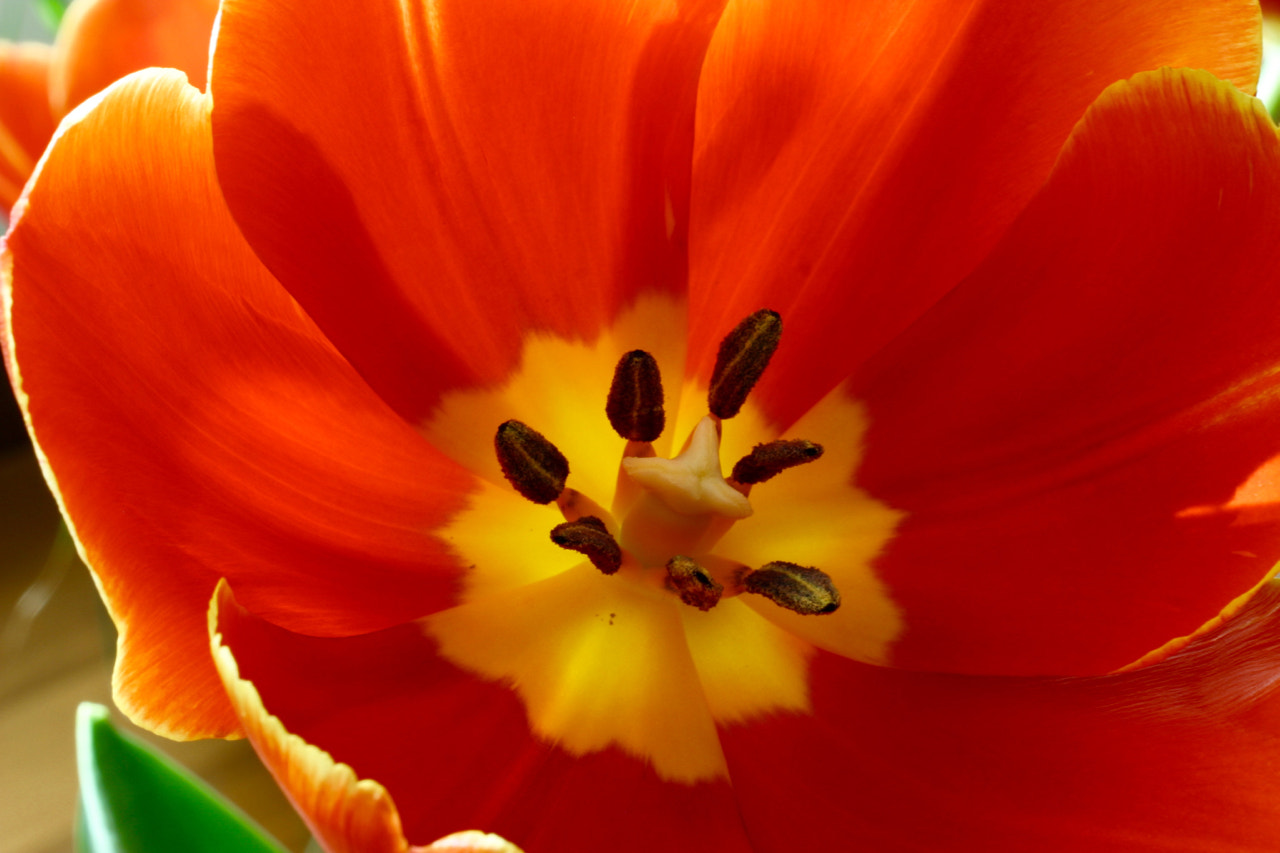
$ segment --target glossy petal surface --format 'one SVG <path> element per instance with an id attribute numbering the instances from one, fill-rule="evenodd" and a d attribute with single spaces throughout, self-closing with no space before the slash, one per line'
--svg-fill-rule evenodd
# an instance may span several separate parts
<path id="1" fill-rule="evenodd" d="M 373 394 L 269 276 L 239 237 L 214 184 L 208 137 L 207 100 L 174 73 L 143 72 L 114 87 L 100 106 L 63 130 L 7 241 L 6 270 L 10 369 L 50 479 L 122 634 L 115 684 L 117 700 L 136 720 L 171 735 L 221 734 L 236 726 L 205 649 L 203 623 L 209 597 L 219 576 L 232 578 L 246 603 L 283 624 L 320 635 L 372 630 L 422 615 L 452 600 L 455 574 L 449 553 L 427 534 L 465 501 L 473 479 L 443 460 Z"/>
<path id="2" fill-rule="evenodd" d="M 907 633 L 891 659 L 903 667 L 1010 673 L 1101 673 L 1126 665 L 1169 639 L 1190 634 L 1264 577 L 1280 557 L 1280 533 L 1268 508 L 1280 500 L 1273 478 L 1250 478 L 1280 451 L 1280 300 L 1270 248 L 1280 223 L 1280 150 L 1274 129 L 1258 102 L 1201 72 L 1149 73 L 1108 90 L 1077 129 L 1047 187 L 984 265 L 856 378 L 852 393 L 868 405 L 870 425 L 859 482 L 870 494 L 908 515 L 877 566 L 907 615 Z"/>
<path id="3" fill-rule="evenodd" d="M 90 96 L 127 74 L 148 67 L 168 67 L 184 71 L 193 86 L 203 89 L 205 85 L 212 28 L 218 9 L 218 0 L 75 0 L 68 7 L 58 31 L 48 85 L 49 102 L 57 115 L 63 115 Z"/>
<path id="4" fill-rule="evenodd" d="M 395 799 L 409 840 L 429 840 L 466 825 L 497 833 L 526 850 L 607 850 L 623 853 L 660 850 L 714 850 L 718 853 L 745 853 L 749 850 L 731 790 L 725 782 L 686 785 L 661 783 L 646 765 L 613 749 L 578 758 L 531 737 L 521 703 L 505 685 L 483 682 L 440 659 L 424 633 L 412 624 L 360 637 L 317 639 L 284 632 L 236 606 L 224 588 L 215 613 L 220 665 L 226 675 L 233 659 L 238 671 L 231 688 L 247 696 L 249 682 L 261 700 L 240 705 L 254 743 L 317 832 L 334 849 L 387 849 L 380 840 L 370 848 L 353 848 L 350 828 L 374 813 L 342 803 L 341 795 L 316 794 L 334 776 L 293 772 L 290 756 L 323 752 L 332 760 L 351 765 L 357 778 L 375 780 Z"/>
<path id="5" fill-rule="evenodd" d="M 1266 853 L 1280 847 L 1280 824 L 1275 818 L 1280 779 L 1274 770 L 1280 731 L 1280 591 L 1274 584 L 1261 593 L 1225 631 L 1154 667 L 1118 676 L 1077 679 L 1028 679 L 927 674 L 868 667 L 823 652 L 814 661 L 814 717 L 784 717 L 759 726 L 725 729 L 722 735 L 744 817 L 758 853 L 848 849 L 853 838 L 860 849 L 928 853 L 975 850 L 1128 853 L 1135 851 Z"/>
<path id="6" fill-rule="evenodd" d="M 991 0 L 852 3 L 827 0 L 746 0 L 729 4 L 708 54 L 699 92 L 691 235 L 691 359 L 705 375 L 720 336 L 743 316 L 763 307 L 783 313 L 787 338 L 757 393 L 773 419 L 786 426 L 958 282 L 989 252 L 1047 175 L 1074 124 L 1106 85 L 1163 65 L 1203 68 L 1252 92 L 1259 61 L 1258 11 L 1250 2 L 1190 0 L 1051 0 L 1026 4 Z"/>
<path id="7" fill-rule="evenodd" d="M 16 200 L 53 132 L 56 123 L 48 101 L 47 85 L 51 50 L 47 45 L 32 42 L 16 43 L 0 40 L 0 205 L 7 210 Z"/>
<path id="8" fill-rule="evenodd" d="M 346 0 L 258 3 L 231 0 L 224 8 L 213 74 L 215 148 L 220 180 L 237 221 L 261 258 L 382 396 L 411 422 L 423 420 L 447 388 L 496 381 L 514 366 L 523 333 L 532 328 L 588 339 L 642 291 L 683 292 L 694 83 L 721 1 L 608 3 L 560 0 L 532 5 L 518 0 L 366 1 L 353 16 Z"/>

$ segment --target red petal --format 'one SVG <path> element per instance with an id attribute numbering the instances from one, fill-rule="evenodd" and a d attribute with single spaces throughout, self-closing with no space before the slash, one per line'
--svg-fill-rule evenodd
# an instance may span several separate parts
<path id="1" fill-rule="evenodd" d="M 360 813 L 344 801 L 321 794 L 328 777 L 294 771 L 288 755 L 300 752 L 296 740 L 286 744 L 283 729 L 261 734 L 264 712 L 275 716 L 289 732 L 353 768 L 358 777 L 377 780 L 394 798 L 408 838 L 427 840 L 467 826 L 495 832 L 529 851 L 607 850 L 616 853 L 665 850 L 709 850 L 744 853 L 748 850 L 731 790 L 725 782 L 685 785 L 660 782 L 646 765 L 613 750 L 576 757 L 530 736 L 523 708 L 510 688 L 481 681 L 437 657 L 430 641 L 417 626 L 409 625 L 359 637 L 319 639 L 289 633 L 258 619 L 236 605 L 224 587 L 217 603 L 218 658 L 225 676 L 234 657 L 240 681 L 254 684 L 262 702 L 258 711 L 241 701 L 246 727 L 259 752 L 322 840 L 334 850 L 355 849 L 349 828 Z M 233 694 L 247 691 L 228 679 Z"/>
<path id="2" fill-rule="evenodd" d="M 1280 292 L 1272 248 L 1280 223 L 1280 143 L 1260 104 L 1204 73 L 1165 71 L 1112 87 L 1077 130 L 1048 186 L 984 266 L 876 359 L 854 383 L 853 394 L 868 404 L 870 425 L 858 482 L 878 499 L 908 514 L 877 567 L 906 613 L 907 633 L 892 660 L 905 667 L 1005 673 L 1099 673 L 1123 666 L 1170 638 L 1190 634 L 1265 576 L 1280 557 L 1280 531 L 1272 513 L 1245 511 L 1280 498 L 1275 479 L 1251 477 L 1279 452 Z"/>
<path id="3" fill-rule="evenodd" d="M 78 0 L 69 6 L 58 31 L 49 81 L 48 97 L 57 115 L 63 115 L 87 98 L 116 80 L 134 71 L 149 67 L 170 67 L 185 72 L 191 85 L 204 89 L 213 23 L 218 9 L 218 0 Z"/>
<path id="4" fill-rule="evenodd" d="M 1085 679 L 1027 679 L 926 674 L 873 668 L 822 652 L 812 666 L 814 716 L 790 716 L 722 732 L 735 787 L 757 852 L 806 850 L 981 851 L 1108 852 L 1201 850 L 1264 853 L 1280 849 L 1280 693 L 1280 587 L 1273 583 L 1217 637 L 1195 643 L 1180 655 L 1139 672 Z"/>
<path id="5" fill-rule="evenodd" d="M 1046 2 L 824 2 L 817 0 L 752 1 L 731 4 L 712 44 L 700 87 L 691 243 L 692 362 L 708 373 L 719 337 L 750 312 L 765 307 L 781 311 L 788 331 L 759 392 L 778 425 L 787 425 L 959 281 L 987 254 L 1048 174 L 1069 131 L 1104 87 L 1140 71 L 1167 65 L 1204 68 L 1251 91 L 1259 62 L 1259 15 L 1248 3 L 1195 0 L 1050 0 Z"/>
<path id="6" fill-rule="evenodd" d="M 522 335 L 533 328 L 588 339 L 643 289 L 682 293 L 694 85 L 705 45 L 723 0 L 670 3 L 599 4 L 568 0 L 530 4 L 516 0 L 363 3 L 355 15 L 348 0 L 284 0 L 270 3 L 226 2 L 214 61 L 215 137 L 219 176 L 233 213 L 258 254 L 383 397 L 410 420 L 422 419 L 448 387 L 499 380 L 517 363 Z"/>
<path id="7" fill-rule="evenodd" d="M 143 72 L 112 89 L 98 107 L 64 126 L 9 235 L 4 261 L 10 311 L 9 367 L 50 478 L 123 635 L 116 679 L 117 699 L 137 720 L 173 735 L 222 733 L 235 726 L 205 650 L 204 612 L 218 577 L 233 578 L 247 604 L 285 625 L 318 634 L 352 633 L 396 624 L 452 602 L 455 574 L 451 551 L 427 534 L 461 506 L 474 481 L 439 456 L 365 385 L 257 262 L 221 203 L 213 172 L 208 133 L 208 101 L 175 73 Z"/>
<path id="8" fill-rule="evenodd" d="M 29 42 L 17 43 L 0 40 L 0 205 L 7 210 L 17 199 L 54 130 L 56 123 L 48 102 L 48 75 L 51 50 L 47 45 Z"/>

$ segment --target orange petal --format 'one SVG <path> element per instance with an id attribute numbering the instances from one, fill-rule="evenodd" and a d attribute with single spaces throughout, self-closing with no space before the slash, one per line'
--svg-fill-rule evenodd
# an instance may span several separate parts
<path id="1" fill-rule="evenodd" d="M 0 205 L 6 210 L 14 204 L 54 131 L 56 123 L 49 107 L 47 90 L 51 50 L 48 45 L 30 42 L 16 43 L 0 40 Z"/>
<path id="2" fill-rule="evenodd" d="M 1221 633 L 1156 666 L 1124 675 L 1077 679 L 1029 679 L 943 675 L 867 667 L 823 652 L 813 660 L 813 717 L 791 716 L 722 732 L 740 806 L 756 851 L 826 850 L 963 851 L 1070 853 L 1193 850 L 1268 853 L 1280 848 L 1280 626 L 1280 587 L 1272 583 Z"/>
<path id="3" fill-rule="evenodd" d="M 1128 664 L 1171 638 L 1191 634 L 1266 576 L 1280 559 L 1280 527 L 1274 514 L 1253 509 L 1280 500 L 1280 482 L 1259 473 L 1280 451 L 1280 290 L 1273 249 L 1280 226 L 1280 142 L 1260 103 L 1205 73 L 1164 70 L 1109 88 L 1079 126 L 1046 188 L 984 265 L 881 354 L 854 380 L 853 394 L 867 404 L 870 422 L 858 484 L 906 517 L 876 566 L 906 614 L 907 629 L 891 660 L 909 668 L 1024 674 L 1105 672 Z"/>
<path id="4" fill-rule="evenodd" d="M 682 293 L 695 79 L 721 0 L 606 4 L 559 0 L 531 5 L 520 0 L 369 1 L 354 15 L 348 0 L 283 0 L 266 4 L 231 0 L 224 5 L 213 69 L 215 147 L 220 181 L 239 224 L 261 258 L 384 398 L 411 421 L 424 418 L 446 388 L 500 380 L 517 361 L 523 333 L 537 328 L 573 338 L 591 337 L 644 289 Z"/>
<path id="5" fill-rule="evenodd" d="M 391 849 L 396 813 L 384 798 L 389 791 L 408 839 L 432 839 L 464 826 L 497 833 L 526 850 L 607 850 L 613 853 L 649 853 L 660 850 L 708 850 L 743 853 L 750 851 L 728 783 L 689 784 L 661 783 L 649 766 L 612 749 L 576 757 L 530 735 L 523 707 L 507 685 L 481 681 L 438 657 L 429 638 L 416 624 L 357 637 L 314 638 L 283 631 L 236 605 L 225 585 L 218 591 L 212 624 L 216 659 L 254 745 L 323 843 L 332 851 Z M 378 827 L 359 837 L 370 822 Z"/>
<path id="6" fill-rule="evenodd" d="M 322 635 L 373 630 L 430 612 L 453 600 L 456 568 L 448 546 L 428 535 L 462 505 L 474 479 L 445 461 L 370 390 L 255 259 L 222 204 L 213 172 L 208 130 L 209 99 L 183 83 L 180 73 L 143 71 L 112 88 L 101 102 L 67 120 L 17 215 L 3 258 L 9 319 L 9 368 L 51 482 L 122 633 L 116 680 L 117 699 L 136 721 L 174 736 L 220 734 L 236 727 L 204 647 L 204 612 L 218 576 L 231 577 L 247 604 L 284 625 Z"/>
<path id="7" fill-rule="evenodd" d="M 49 80 L 48 98 L 56 115 L 62 116 L 91 95 L 131 72 L 149 67 L 175 68 L 184 72 L 193 86 L 203 89 L 205 85 L 212 28 L 218 8 L 218 0 L 75 0 L 68 7 L 57 34 Z"/>
<path id="8" fill-rule="evenodd" d="M 329 853 L 403 853 L 407 848 L 396 809 L 384 787 L 367 779 L 359 780 L 349 766 L 336 763 L 328 754 L 286 730 L 279 719 L 267 712 L 255 684 L 241 678 L 235 654 L 224 643 L 220 623 L 252 619 L 236 602 L 226 581 L 219 583 L 209 608 L 208 619 L 213 659 L 231 702 L 261 760 L 276 778 L 313 833 Z"/>
<path id="9" fill-rule="evenodd" d="M 1164 65 L 1204 68 L 1251 91 L 1260 59 L 1257 7 L 1231 0 L 1053 0 L 1031 3 L 935 0 L 924 2 L 833 3 L 820 0 L 747 0 L 729 5 L 708 55 L 700 87 L 691 232 L 691 360 L 707 374 L 720 337 L 742 317 L 765 306 L 781 312 L 787 329 L 782 346 L 760 387 L 761 399 L 780 426 L 791 422 L 961 279 L 987 254 L 1046 177 L 1070 131 L 1094 98 L 1111 82 Z"/>

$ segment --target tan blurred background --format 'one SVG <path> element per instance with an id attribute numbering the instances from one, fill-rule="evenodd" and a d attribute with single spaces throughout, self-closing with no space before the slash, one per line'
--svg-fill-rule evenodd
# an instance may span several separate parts
<path id="1" fill-rule="evenodd" d="M 24 446 L 0 451 L 0 634 L 0 853 L 65 853 L 72 850 L 72 827 L 76 798 L 73 722 L 77 704 L 86 699 L 111 706 L 110 679 L 114 634 L 87 571 L 68 548 L 52 548 L 60 522 L 31 451 Z M 138 730 L 115 714 L 122 727 L 156 744 L 237 803 L 293 852 L 305 849 L 307 832 L 245 742 L 170 743 Z"/>
<path id="2" fill-rule="evenodd" d="M 26 439 L 7 381 L 0 382 L 0 853 L 68 853 L 73 850 L 72 830 L 77 792 L 73 725 L 77 704 L 86 699 L 111 706 L 110 679 L 114 634 L 87 571 L 68 546 L 58 547 L 59 517 Z M 170 743 L 138 731 L 115 713 L 120 726 L 149 739 L 237 803 L 289 849 L 302 852 L 308 840 L 305 829 L 245 742 Z M 0 38 L 52 41 L 52 34 L 35 10 L 35 0 L 0 0 Z"/>

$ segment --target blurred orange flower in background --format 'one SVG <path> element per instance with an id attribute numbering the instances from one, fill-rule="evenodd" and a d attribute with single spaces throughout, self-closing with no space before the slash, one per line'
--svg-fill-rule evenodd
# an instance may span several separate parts
<path id="1" fill-rule="evenodd" d="M 128 73 L 151 66 L 176 68 L 186 72 L 192 85 L 204 89 L 212 27 L 218 6 L 217 0 L 74 0 L 67 9 L 54 44 L 0 41 L 0 204 L 7 210 L 15 202 L 62 117 L 81 101 Z"/>
<path id="2" fill-rule="evenodd" d="M 1269 580 L 1280 557 L 1280 291 L 1273 251 L 1280 220 L 1280 141 L 1252 91 L 1259 67 L 1259 7 L 1202 0 L 842 3 L 813 0 L 679 2 L 226 0 L 206 96 L 170 72 L 131 75 L 69 120 L 23 200 L 5 244 L 8 367 L 52 485 L 120 631 L 116 700 L 136 722 L 173 737 L 246 735 L 329 851 L 393 851 L 469 826 L 496 832 L 529 851 L 1276 849 L 1280 842 L 1280 592 Z M 813 440 L 826 452 L 763 483 L 733 463 L 778 440 Z M 729 407 L 723 391 L 768 362 L 758 385 Z M 758 343 L 774 332 L 772 310 L 786 331 L 771 360 Z"/>

